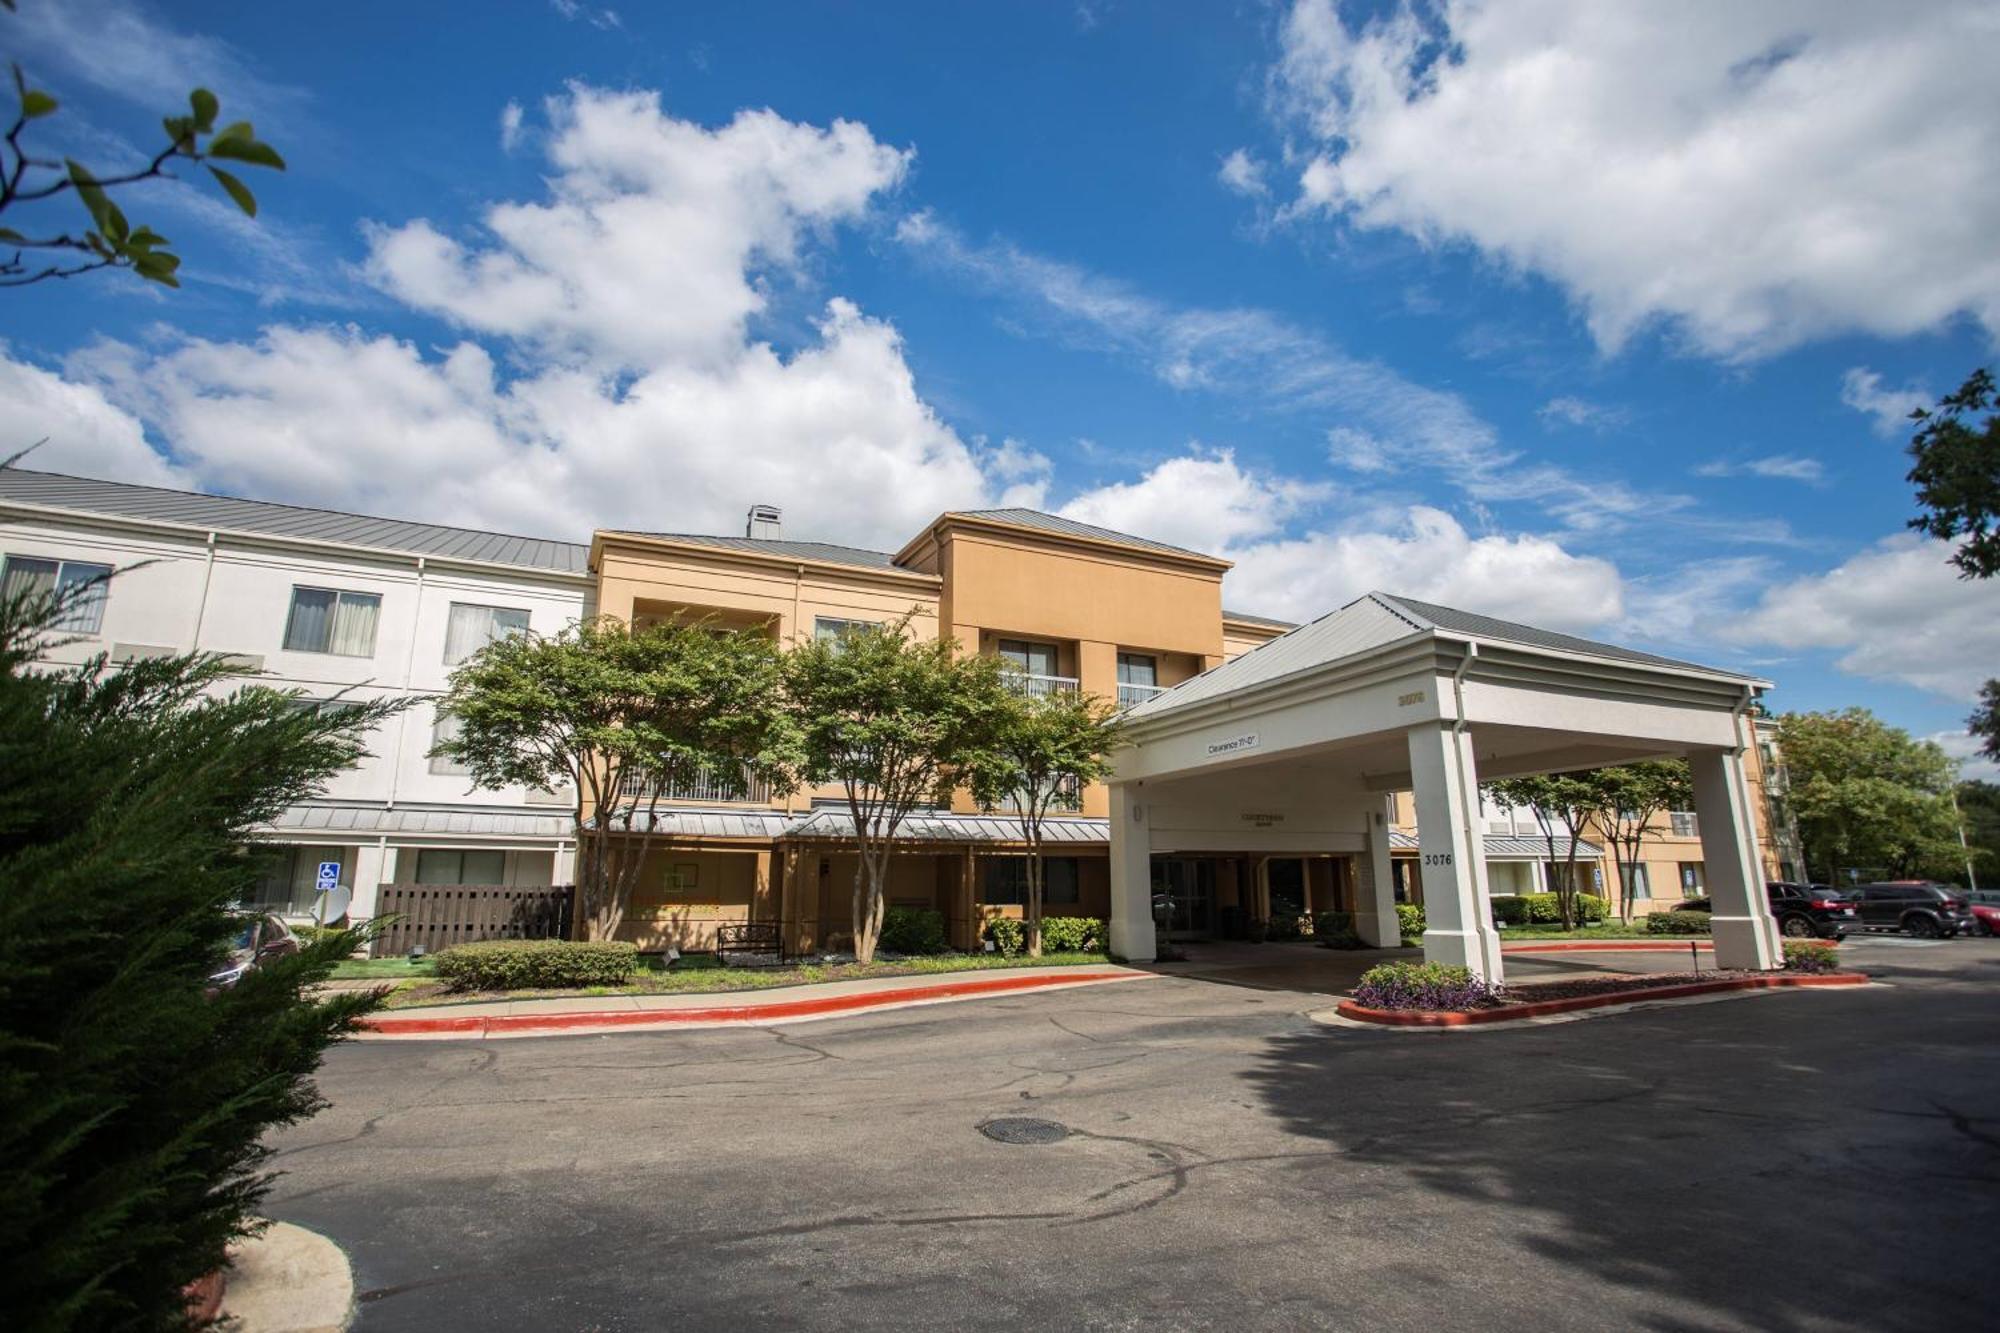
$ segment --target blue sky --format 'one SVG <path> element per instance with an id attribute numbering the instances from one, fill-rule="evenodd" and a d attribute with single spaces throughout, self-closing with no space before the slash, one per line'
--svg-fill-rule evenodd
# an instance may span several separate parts
<path id="1" fill-rule="evenodd" d="M 730 531 L 752 500 L 782 503 L 789 533 L 891 548 L 941 508 L 1024 502 L 1231 556 L 1231 606 L 1305 618 L 1376 587 L 1760 671 L 1782 709 L 1865 705 L 1953 747 L 1972 692 L 2000 657 L 2000 589 L 1955 581 L 1938 547 L 1912 538 L 1899 414 L 1992 359 L 2000 314 L 2000 96 L 1989 77 L 2000 34 L 1987 7 L 1939 0 L 1919 22 L 1871 4 L 1806 2 L 1656 15 L 1564 0 L 1509 5 L 1128 4 L 647 7 L 559 4 L 166 7 L 129 0 L 23 1 L 0 41 L 63 105 L 36 143 L 109 170 L 129 159 L 196 80 L 289 157 L 285 175 L 253 174 L 262 216 L 242 221 L 212 188 L 149 183 L 126 206 L 179 243 L 187 286 L 166 294 L 115 274 L 10 293 L 0 307 L 0 401 L 40 467 L 583 539 L 592 525 Z"/>

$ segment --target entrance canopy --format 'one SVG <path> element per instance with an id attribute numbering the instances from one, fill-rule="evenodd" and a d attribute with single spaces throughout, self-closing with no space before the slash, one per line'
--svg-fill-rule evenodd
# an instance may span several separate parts
<path id="1" fill-rule="evenodd" d="M 1765 908 L 1741 754 L 1751 740 L 1746 714 L 1768 681 L 1386 594 L 1372 593 L 1149 700 L 1128 714 L 1131 744 L 1117 755 L 1112 783 L 1112 946 L 1127 958 L 1151 958 L 1154 950 L 1147 884 L 1152 853 L 1176 851 L 1351 852 L 1362 855 L 1360 931 L 1374 943 L 1394 943 L 1395 923 L 1389 885 L 1386 794 L 1409 789 L 1415 793 L 1428 919 L 1426 954 L 1498 980 L 1502 970 L 1490 913 L 1477 790 L 1480 781 L 1683 755 L 1692 765 L 1709 887 L 1714 891 L 1718 961 L 1726 966 L 1773 966 L 1777 941 Z"/>

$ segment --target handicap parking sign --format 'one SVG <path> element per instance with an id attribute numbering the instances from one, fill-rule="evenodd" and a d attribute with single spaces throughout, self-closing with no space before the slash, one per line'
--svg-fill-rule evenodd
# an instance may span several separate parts
<path id="1" fill-rule="evenodd" d="M 339 883 L 341 863 L 336 861 L 318 862 L 316 884 L 316 888 L 321 891 L 333 890 Z"/>

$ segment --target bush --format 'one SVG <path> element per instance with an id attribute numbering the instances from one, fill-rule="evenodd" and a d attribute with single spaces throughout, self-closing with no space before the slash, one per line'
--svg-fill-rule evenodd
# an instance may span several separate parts
<path id="1" fill-rule="evenodd" d="M 1607 919 L 1608 903 L 1604 898 L 1591 894 L 1583 893 L 1576 896 L 1577 915 L 1584 924 L 1600 923 Z"/>
<path id="2" fill-rule="evenodd" d="M 1314 918 L 1313 931 L 1316 942 L 1324 947 L 1350 950 L 1366 947 L 1358 933 L 1352 913 L 1336 911 L 1321 912 Z"/>
<path id="3" fill-rule="evenodd" d="M 620 984 L 628 980 L 639 965 L 637 945 L 624 941 L 491 940 L 449 947 L 435 955 L 435 974 L 454 990 L 469 991 L 578 987 Z"/>
<path id="4" fill-rule="evenodd" d="M 1489 1004 L 1497 997 L 1496 989 L 1473 977 L 1469 970 L 1462 966 L 1433 963 L 1396 962 L 1377 965 L 1364 973 L 1353 992 L 1354 999 L 1363 1006 L 1379 1009 L 1461 1010 Z"/>
<path id="5" fill-rule="evenodd" d="M 1785 968 L 1789 971 L 1812 974 L 1830 973 L 1838 970 L 1837 947 L 1830 941 L 1787 941 L 1784 945 Z"/>
<path id="6" fill-rule="evenodd" d="M 1533 919 L 1532 907 L 1526 895 L 1499 896 L 1491 899 L 1492 914 L 1495 921 L 1504 925 L 1519 926 L 1530 924 Z"/>
<path id="7" fill-rule="evenodd" d="M 259 869 L 243 831 L 269 823 L 365 754 L 364 738 L 394 714 L 393 705 L 301 712 L 287 693 L 241 682 L 223 659 L 179 656 L 110 665 L 102 655 L 73 667 L 37 660 L 59 598 L 15 595 L 0 601 L 0 1037 L 0 1278 L 5 1326 L 22 1330 L 187 1328 L 181 1288 L 222 1264 L 226 1243 L 247 1231 L 270 1184 L 268 1131 L 307 1118 L 323 1105 L 311 1079 L 324 1050 L 381 1001 L 370 991 L 306 998 L 366 936 L 336 931 L 219 989 L 209 979 L 226 968 L 243 923 L 227 906 L 251 897 Z"/>
<path id="8" fill-rule="evenodd" d="M 889 906 L 885 910 L 883 924 L 877 944 L 881 950 L 904 955 L 929 955 L 947 952 L 950 948 L 943 914 L 933 909 Z"/>
<path id="9" fill-rule="evenodd" d="M 1710 936 L 1712 924 L 1710 914 L 1699 912 L 1669 911 L 1648 913 L 1646 920 L 1646 929 L 1649 934 L 1676 936 Z"/>
<path id="10" fill-rule="evenodd" d="M 1070 917 L 1045 917 L 1041 922 L 1043 947 L 1046 952 L 1079 953 L 1104 951 L 1108 937 L 1106 921 L 1098 918 Z"/>
<path id="11" fill-rule="evenodd" d="M 1268 924 L 1267 938 L 1276 941 L 1295 941 L 1304 937 L 1310 924 L 1309 918 L 1288 914 L 1281 914 L 1272 918 Z"/>
<path id="12" fill-rule="evenodd" d="M 1420 942 L 1426 928 L 1424 909 L 1420 905 L 1406 904 L 1397 904 L 1396 909 L 1399 924 L 1401 943 L 1405 946 L 1412 946 Z"/>
<path id="13" fill-rule="evenodd" d="M 1024 950 L 1026 941 L 1025 924 L 1018 919 L 996 915 L 988 920 L 983 932 L 984 938 L 993 943 L 996 951 L 1004 956 L 1016 956 Z"/>

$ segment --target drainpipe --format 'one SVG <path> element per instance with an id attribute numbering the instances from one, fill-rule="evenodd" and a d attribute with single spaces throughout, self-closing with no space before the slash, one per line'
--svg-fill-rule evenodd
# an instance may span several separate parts
<path id="1" fill-rule="evenodd" d="M 1478 643 L 1469 640 L 1464 643 L 1466 653 L 1452 675 L 1455 711 L 1452 729 L 1455 741 L 1453 754 L 1460 787 L 1460 812 L 1463 833 L 1470 846 L 1477 796 L 1476 792 L 1468 789 L 1468 775 L 1465 768 L 1463 742 L 1467 727 L 1463 690 L 1464 678 L 1478 656 Z"/>
<path id="2" fill-rule="evenodd" d="M 206 609 L 209 599 L 218 533 L 212 530 L 207 533 L 203 583 L 194 624 L 192 640 L 187 648 L 191 652 L 200 650 L 202 631 L 204 626 Z"/>
<path id="3" fill-rule="evenodd" d="M 427 564 L 424 556 L 418 556 L 415 563 L 416 579 L 414 605 L 405 664 L 399 693 L 406 698 L 409 693 L 414 670 L 414 659 L 421 626 Z M 407 709 L 397 719 L 397 732 L 390 774 L 389 789 L 385 809 L 395 808 L 399 790 L 400 774 L 409 722 L 409 713 Z"/>

